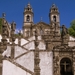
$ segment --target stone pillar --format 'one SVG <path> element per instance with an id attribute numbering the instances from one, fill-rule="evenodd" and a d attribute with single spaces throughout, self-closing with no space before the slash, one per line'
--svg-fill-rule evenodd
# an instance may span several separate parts
<path id="1" fill-rule="evenodd" d="M 38 40 L 37 31 L 35 33 L 35 45 L 34 58 L 34 75 L 40 75 L 40 66 L 39 65 L 40 61 L 39 54 L 39 50 L 38 46 L 39 44 Z"/>
<path id="2" fill-rule="evenodd" d="M 3 12 L 2 21 L 2 39 L 3 45 L 3 49 L 6 50 L 7 46 L 7 38 L 6 40 L 7 36 L 7 27 L 5 19 L 5 15 L 4 17 L 5 14 Z"/>
<path id="3" fill-rule="evenodd" d="M 20 47 L 21 43 L 21 30 L 19 33 L 18 44 Z"/>
<path id="4" fill-rule="evenodd" d="M 14 59 L 15 53 L 15 42 L 14 44 L 15 39 L 15 35 L 14 34 L 16 25 L 15 22 L 12 22 L 11 27 L 11 37 L 12 41 L 11 48 L 11 59 Z"/>
<path id="5" fill-rule="evenodd" d="M 4 50 L 3 49 L 3 44 L 4 43 L 0 42 L 0 53 L 2 54 Z"/>
<path id="6" fill-rule="evenodd" d="M 30 32 L 30 36 L 33 36 L 32 25 L 31 23 Z"/>

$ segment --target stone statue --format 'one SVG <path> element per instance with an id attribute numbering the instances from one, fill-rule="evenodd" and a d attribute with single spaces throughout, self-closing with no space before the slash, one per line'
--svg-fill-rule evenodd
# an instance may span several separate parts
<path id="1" fill-rule="evenodd" d="M 37 40 L 38 36 L 38 32 L 36 27 L 35 34 L 35 40 Z"/>
<path id="2" fill-rule="evenodd" d="M 64 35 L 68 34 L 68 29 L 64 26 L 66 25 L 62 25 L 62 36 L 66 36 Z"/>
<path id="3" fill-rule="evenodd" d="M 68 44 L 69 39 L 68 30 L 65 26 L 66 25 L 62 25 L 62 31 L 61 36 L 63 45 L 64 44 Z"/>

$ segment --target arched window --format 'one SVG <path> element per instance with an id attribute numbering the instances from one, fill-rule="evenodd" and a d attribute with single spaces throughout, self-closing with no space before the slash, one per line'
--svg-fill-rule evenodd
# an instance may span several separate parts
<path id="1" fill-rule="evenodd" d="M 28 14 L 26 19 L 28 23 L 30 20 L 30 16 Z"/>
<path id="2" fill-rule="evenodd" d="M 53 21 L 56 22 L 56 16 L 53 16 Z"/>
<path id="3" fill-rule="evenodd" d="M 61 58 L 60 65 L 60 75 L 73 75 L 72 64 L 71 60 L 68 58 L 63 58 L 62 60 Z"/>

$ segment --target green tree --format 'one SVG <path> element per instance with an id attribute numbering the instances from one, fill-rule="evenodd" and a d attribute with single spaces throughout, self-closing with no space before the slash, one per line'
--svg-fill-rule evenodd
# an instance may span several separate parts
<path id="1" fill-rule="evenodd" d="M 70 28 L 67 30 L 69 30 L 69 34 L 74 37 L 75 37 L 75 20 L 73 20 L 70 24 Z"/>
<path id="2" fill-rule="evenodd" d="M 0 18 L 0 35 L 2 31 L 2 18 Z"/>

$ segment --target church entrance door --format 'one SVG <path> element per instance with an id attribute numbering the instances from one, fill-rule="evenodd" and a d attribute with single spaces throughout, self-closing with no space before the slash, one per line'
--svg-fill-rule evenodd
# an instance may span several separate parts
<path id="1" fill-rule="evenodd" d="M 73 75 L 72 67 L 72 63 L 70 59 L 68 58 L 63 58 L 60 62 L 60 75 Z"/>

